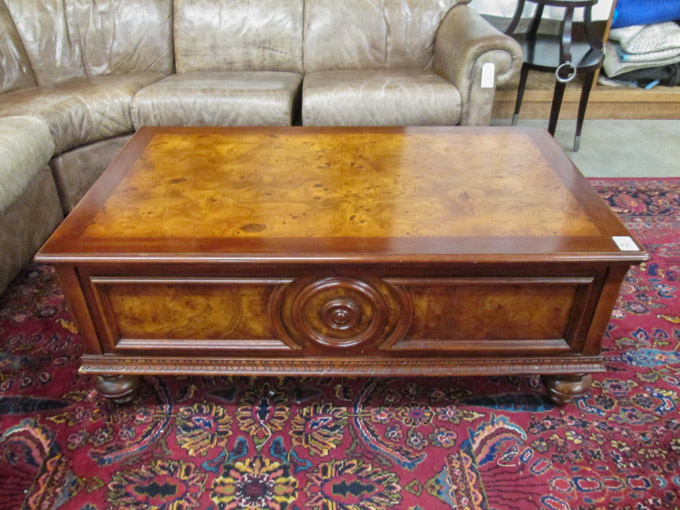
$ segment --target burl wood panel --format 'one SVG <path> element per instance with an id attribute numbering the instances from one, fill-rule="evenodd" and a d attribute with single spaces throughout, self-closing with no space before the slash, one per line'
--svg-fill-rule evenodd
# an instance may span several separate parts
<path id="1" fill-rule="evenodd" d="M 147 349 L 157 351 L 164 348 L 196 349 L 198 354 L 203 349 L 281 349 L 289 350 L 297 348 L 293 343 L 289 345 L 278 339 L 268 319 L 269 300 L 274 289 L 288 280 L 191 279 L 125 278 L 92 278 L 92 283 L 96 293 L 107 338 L 103 339 L 104 349 Z"/>
<path id="2" fill-rule="evenodd" d="M 185 133 L 157 132 L 83 234 L 83 238 L 137 238 L 141 239 L 190 238 L 376 238 L 480 236 L 597 236 L 601 233 L 554 170 L 541 149 L 528 134 L 508 132 L 465 132 L 459 136 L 447 131 L 312 132 L 301 130 L 267 134 L 249 131 Z"/>
<path id="3" fill-rule="evenodd" d="M 538 278 L 498 279 L 391 279 L 390 283 L 397 284 L 408 292 L 413 308 L 410 325 L 403 338 L 388 343 L 382 349 L 409 350 L 434 350 L 447 351 L 469 349 L 473 351 L 490 348 L 498 350 L 528 352 L 542 344 L 544 348 L 565 351 L 570 350 L 570 344 L 575 341 L 573 331 L 580 318 L 575 316 L 583 311 L 577 307 L 577 298 L 583 295 L 593 280 L 589 278 L 575 279 L 542 279 Z"/>

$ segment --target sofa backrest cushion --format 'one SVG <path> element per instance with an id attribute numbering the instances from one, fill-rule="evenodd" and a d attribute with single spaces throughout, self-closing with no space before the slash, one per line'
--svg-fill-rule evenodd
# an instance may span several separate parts
<path id="1" fill-rule="evenodd" d="M 72 79 L 109 74 L 119 74 L 152 71 L 170 74 L 174 67 L 174 57 L 172 47 L 172 0 L 5 0 L 24 46 L 38 84 L 46 86 Z"/>
<path id="2" fill-rule="evenodd" d="M 196 71 L 277 71 L 302 72 L 302 40 L 303 0 L 174 0 L 174 29 L 176 68 L 178 73 Z"/>
<path id="3" fill-rule="evenodd" d="M 36 86 L 37 84 L 31 68 L 29 60 L 17 31 L 4 2 L 0 0 L 0 40 L 0 93 L 4 93 L 23 88 Z"/>
<path id="4" fill-rule="evenodd" d="M 467 0 L 305 0 L 304 27 L 304 72 L 341 69 L 384 68 L 429 68 L 432 64 L 434 39 L 440 23 L 450 8 L 459 3 L 469 3 Z"/>
<path id="5" fill-rule="evenodd" d="M 81 50 L 77 35 L 68 19 L 72 17 L 72 4 L 63 0 L 5 0 L 30 61 L 35 77 L 39 85 L 46 86 L 73 78 L 86 77 Z"/>
<path id="6" fill-rule="evenodd" d="M 81 46 L 85 70 L 89 76 L 143 72 L 150 71 L 171 74 L 174 69 L 174 62 L 172 28 L 172 0 L 66 0 L 75 6 L 73 19 Z"/>

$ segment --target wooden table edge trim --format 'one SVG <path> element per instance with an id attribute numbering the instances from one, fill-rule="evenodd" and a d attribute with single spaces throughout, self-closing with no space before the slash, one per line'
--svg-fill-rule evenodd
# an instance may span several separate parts
<path id="1" fill-rule="evenodd" d="M 252 264 L 292 264 L 304 262 L 306 264 L 350 264 L 415 263 L 452 264 L 469 263 L 477 266 L 493 261 L 495 265 L 500 263 L 517 264 L 551 262 L 603 262 L 629 264 L 649 261 L 649 255 L 643 251 L 635 252 L 565 253 L 517 253 L 495 254 L 491 253 L 473 254 L 433 254 L 429 255 L 415 254 L 402 255 L 398 254 L 390 255 L 365 253 L 361 254 L 354 253 L 348 254 L 337 253 L 311 256 L 307 254 L 235 254 L 231 255 L 199 254 L 146 254 L 142 255 L 118 254 L 53 254 L 39 253 L 35 255 L 34 261 L 40 263 L 63 264 L 99 264 L 103 263 L 130 264 L 192 264 L 196 263 L 209 264 L 247 263 Z"/>

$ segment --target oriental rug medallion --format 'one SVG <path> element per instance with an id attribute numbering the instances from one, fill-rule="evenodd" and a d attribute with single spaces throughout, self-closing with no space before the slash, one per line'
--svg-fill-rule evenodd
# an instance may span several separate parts
<path id="1" fill-rule="evenodd" d="M 292 510 L 581 509 L 645 509 L 680 508 L 680 299 L 677 280 L 680 269 L 680 179 L 616 179 L 591 181 L 649 252 L 652 260 L 630 270 L 602 345 L 607 373 L 595 375 L 591 393 L 560 409 L 547 399 L 539 377 L 437 378 L 426 379 L 184 378 L 146 377 L 140 395 L 128 406 L 107 402 L 92 390 L 92 379 L 77 374 L 82 345 L 51 266 L 29 265 L 0 298 L 0 509 L 259 509 Z"/>

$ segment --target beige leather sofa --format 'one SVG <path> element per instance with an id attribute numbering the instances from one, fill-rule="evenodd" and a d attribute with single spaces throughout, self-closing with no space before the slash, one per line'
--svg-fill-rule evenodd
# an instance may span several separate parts
<path id="1" fill-rule="evenodd" d="M 68 213 L 138 127 L 152 125 L 485 125 L 490 119 L 495 86 L 511 80 L 521 65 L 521 51 L 515 42 L 497 31 L 460 0 L 0 0 L 0 214 L 0 292 L 58 223 L 61 211 Z M 482 84 L 482 70 L 491 75 Z"/>

